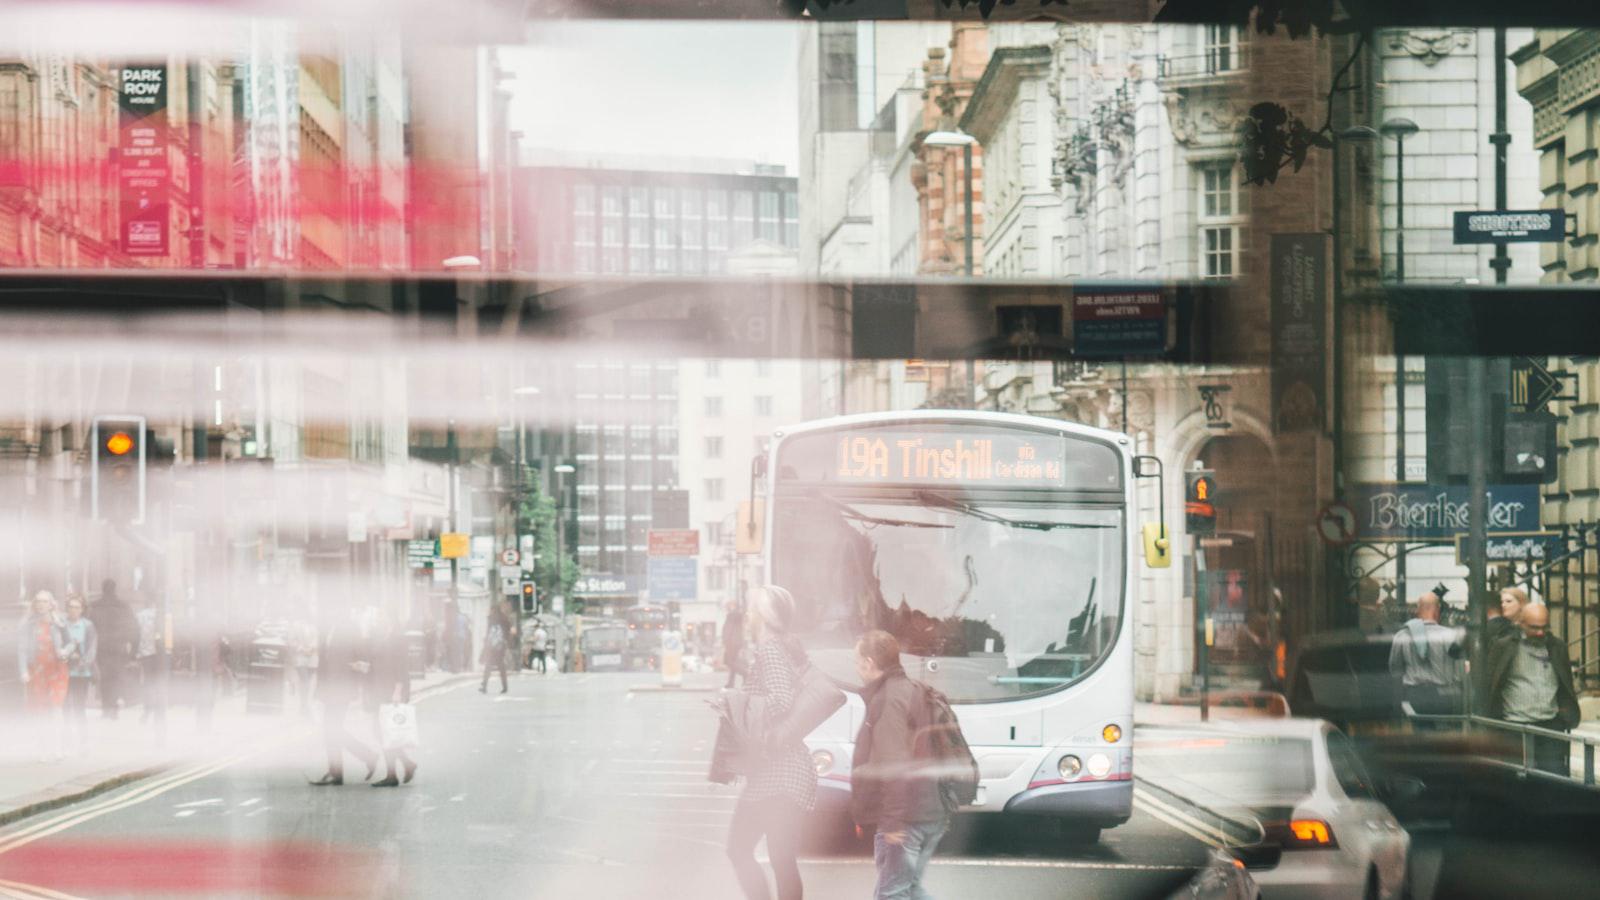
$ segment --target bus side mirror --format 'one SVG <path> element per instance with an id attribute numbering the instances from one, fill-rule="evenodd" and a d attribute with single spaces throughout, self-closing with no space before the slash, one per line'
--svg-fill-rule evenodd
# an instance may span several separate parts
<path id="1" fill-rule="evenodd" d="M 1146 523 L 1142 527 L 1145 560 L 1148 567 L 1153 568 L 1167 568 L 1171 566 L 1170 545 L 1169 537 L 1164 526 L 1158 523 Z"/>

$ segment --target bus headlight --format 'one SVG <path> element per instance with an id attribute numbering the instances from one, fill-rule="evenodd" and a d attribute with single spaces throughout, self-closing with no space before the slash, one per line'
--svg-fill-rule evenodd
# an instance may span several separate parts
<path id="1" fill-rule="evenodd" d="M 1102 731 L 1102 736 L 1105 742 L 1110 743 L 1115 743 L 1119 741 L 1122 736 L 1122 729 L 1117 724 L 1107 724 Z"/>
<path id="2" fill-rule="evenodd" d="M 1069 754 L 1061 757 L 1058 762 L 1058 772 L 1063 780 L 1073 780 L 1081 773 L 1083 766 L 1081 759 L 1074 755 Z"/>
<path id="3" fill-rule="evenodd" d="M 830 751 L 823 749 L 819 749 L 812 752 L 812 759 L 816 774 L 820 776 L 828 774 L 832 770 L 834 763 L 834 756 Z"/>
<path id="4" fill-rule="evenodd" d="M 1089 757 L 1087 766 L 1089 774 L 1095 778 L 1102 778 L 1109 774 L 1111 767 L 1111 761 L 1109 757 L 1102 753 L 1095 753 Z"/>

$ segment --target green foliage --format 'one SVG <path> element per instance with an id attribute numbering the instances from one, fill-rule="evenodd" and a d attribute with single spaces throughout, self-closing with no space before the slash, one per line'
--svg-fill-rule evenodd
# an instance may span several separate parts
<path id="1" fill-rule="evenodd" d="M 528 468 L 523 470 L 520 488 L 517 495 L 516 508 L 517 533 L 534 535 L 534 579 L 541 599 L 557 594 L 570 597 L 572 587 L 579 575 L 579 569 L 571 547 L 564 545 L 559 567 L 556 563 L 558 553 L 557 526 L 558 511 L 555 498 L 546 495 L 539 483 L 537 469 Z"/>

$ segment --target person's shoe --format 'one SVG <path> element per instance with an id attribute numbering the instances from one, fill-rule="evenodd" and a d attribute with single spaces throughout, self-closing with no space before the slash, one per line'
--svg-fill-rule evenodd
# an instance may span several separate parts
<path id="1" fill-rule="evenodd" d="M 409 784 L 412 780 L 419 765 L 416 762 L 409 759 L 404 760 L 404 773 L 403 782 Z"/>
<path id="2" fill-rule="evenodd" d="M 373 777 L 376 771 L 379 759 L 375 758 L 367 763 L 367 770 L 363 780 L 366 781 L 370 781 Z"/>
<path id="3" fill-rule="evenodd" d="M 394 787 L 400 784 L 399 780 L 394 775 L 390 775 L 385 778 L 370 785 L 372 787 Z"/>
<path id="4" fill-rule="evenodd" d="M 336 775 L 329 773 L 323 776 L 319 779 L 309 782 L 312 786 L 333 786 L 342 785 L 344 782 L 342 775 Z"/>
<path id="5" fill-rule="evenodd" d="M 507 693 L 508 689 L 506 686 L 502 686 L 502 691 L 501 689 L 500 693 L 503 694 Z"/>
<path id="6" fill-rule="evenodd" d="M 482 693 L 486 693 L 486 685 L 480 685 L 479 692 Z"/>

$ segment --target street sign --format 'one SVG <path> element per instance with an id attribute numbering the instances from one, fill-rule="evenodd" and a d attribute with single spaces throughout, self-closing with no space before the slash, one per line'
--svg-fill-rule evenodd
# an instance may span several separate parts
<path id="1" fill-rule="evenodd" d="M 1559 242 L 1567 237 L 1567 229 L 1564 209 L 1545 210 L 1497 211 L 1458 211 L 1454 213 L 1454 244 L 1473 244 L 1507 242 Z"/>
<path id="2" fill-rule="evenodd" d="M 699 555 L 699 531 L 692 529 L 651 529 L 648 538 L 648 557 L 695 557 Z"/>
<path id="3" fill-rule="evenodd" d="M 1075 352 L 1079 357 L 1138 355 L 1157 355 L 1165 351 L 1167 342 L 1167 321 L 1165 297 L 1158 288 L 1123 288 L 1095 286 L 1075 290 L 1073 298 L 1073 340 Z"/>
<path id="4" fill-rule="evenodd" d="M 439 537 L 437 556 L 447 559 L 468 557 L 470 546 L 470 535 L 463 533 L 444 533 Z"/>
<path id="5" fill-rule="evenodd" d="M 1563 382 L 1569 379 L 1576 381 L 1574 373 L 1553 373 L 1537 360 L 1529 357 L 1518 357 L 1511 361 L 1509 399 L 1512 409 L 1519 412 L 1537 412 L 1546 409 L 1549 403 L 1555 400 L 1576 399 L 1562 396 Z"/>
<path id="6" fill-rule="evenodd" d="M 691 557 L 653 557 L 648 560 L 648 590 L 652 601 L 683 600 L 695 600 L 697 595 L 698 560 Z"/>
<path id="7" fill-rule="evenodd" d="M 1323 541 L 1334 546 L 1342 546 L 1352 541 L 1357 534 L 1357 522 L 1355 514 L 1345 503 L 1333 503 L 1323 508 L 1319 513 L 1317 521 L 1318 532 Z"/>
<path id="8" fill-rule="evenodd" d="M 1373 483 L 1353 485 L 1349 490 L 1350 507 L 1356 514 L 1357 530 L 1368 541 L 1453 542 L 1458 534 L 1469 532 L 1471 527 L 1469 493 L 1466 485 Z M 1526 533 L 1539 528 L 1540 488 L 1532 484 L 1490 484 L 1486 491 L 1486 532 L 1498 534 Z"/>
<path id="9" fill-rule="evenodd" d="M 518 566 L 520 559 L 520 554 L 515 548 L 505 548 L 500 555 L 500 561 L 503 566 L 514 567 Z"/>
<path id="10" fill-rule="evenodd" d="M 436 546 L 433 540 L 412 540 L 407 542 L 407 557 L 409 566 L 414 569 L 432 568 L 436 555 Z"/>

